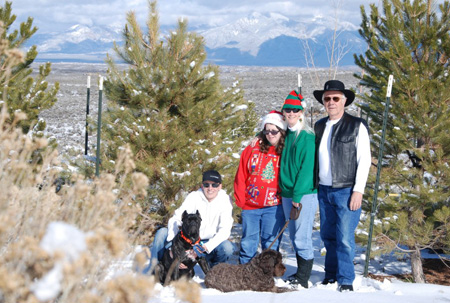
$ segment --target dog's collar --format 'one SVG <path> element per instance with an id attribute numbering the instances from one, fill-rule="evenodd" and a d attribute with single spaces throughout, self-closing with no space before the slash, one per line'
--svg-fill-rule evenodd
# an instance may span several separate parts
<path id="1" fill-rule="evenodd" d="M 180 234 L 183 240 L 184 240 L 192 246 L 193 246 L 199 243 L 200 241 L 200 236 L 193 244 L 193 241 L 192 241 L 186 237 L 184 235 L 182 231 L 180 231 Z"/>

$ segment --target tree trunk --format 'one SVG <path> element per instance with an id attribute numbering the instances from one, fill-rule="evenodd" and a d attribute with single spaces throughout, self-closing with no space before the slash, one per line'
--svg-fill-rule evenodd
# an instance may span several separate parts
<path id="1" fill-rule="evenodd" d="M 423 271 L 421 255 L 420 250 L 416 247 L 414 252 L 412 253 L 411 254 L 411 266 L 413 278 L 415 283 L 426 283 L 425 278 Z"/>

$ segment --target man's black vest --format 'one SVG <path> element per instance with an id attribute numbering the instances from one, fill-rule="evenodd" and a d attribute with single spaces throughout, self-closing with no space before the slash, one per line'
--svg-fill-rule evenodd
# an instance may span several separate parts
<path id="1" fill-rule="evenodd" d="M 368 128 L 366 121 L 361 118 L 355 117 L 344 112 L 344 114 L 338 123 L 333 126 L 331 134 L 330 149 L 329 153 L 332 176 L 332 187 L 335 188 L 354 187 L 357 168 L 357 157 L 356 140 L 359 132 L 359 128 L 362 122 Z M 314 128 L 316 137 L 315 138 L 316 151 L 315 158 L 315 187 L 318 187 L 319 183 L 319 146 L 329 117 L 325 117 L 315 123 Z"/>

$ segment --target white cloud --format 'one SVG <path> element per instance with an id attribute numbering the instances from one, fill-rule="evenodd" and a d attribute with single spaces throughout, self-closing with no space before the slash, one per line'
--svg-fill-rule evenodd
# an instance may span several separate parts
<path id="1" fill-rule="evenodd" d="M 191 26 L 210 25 L 218 26 L 227 24 L 256 12 L 265 14 L 270 13 L 278 13 L 298 21 L 302 19 L 311 20 L 319 15 L 332 20 L 337 12 L 340 20 L 344 20 L 359 26 L 360 20 L 360 6 L 365 5 L 367 12 L 369 3 L 380 5 L 381 0 L 289 0 L 202 0 L 158 0 L 158 10 L 160 14 L 160 24 L 165 25 L 175 25 L 179 18 L 187 18 Z M 148 14 L 148 0 L 99 0 L 95 1 L 89 0 L 13 0 L 13 13 L 18 16 L 18 21 L 24 21 L 29 16 L 34 18 L 34 23 L 43 32 L 56 30 L 63 31 L 75 24 L 96 25 L 124 25 L 127 11 L 134 10 L 139 22 L 144 25 Z"/>

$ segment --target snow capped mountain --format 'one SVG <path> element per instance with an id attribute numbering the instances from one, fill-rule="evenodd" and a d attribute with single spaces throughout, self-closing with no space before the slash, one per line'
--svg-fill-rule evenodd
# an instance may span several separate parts
<path id="1" fill-rule="evenodd" d="M 195 30 L 205 38 L 206 50 L 208 55 L 207 60 L 221 65 L 295 66 L 305 66 L 305 44 L 314 52 L 314 60 L 317 67 L 328 66 L 327 48 L 334 34 L 335 24 L 339 33 L 338 38 L 342 45 L 347 45 L 349 51 L 341 61 L 341 65 L 353 65 L 353 53 L 362 53 L 365 48 L 365 43 L 359 36 L 356 26 L 348 22 L 341 22 L 336 25 L 333 19 L 328 18 L 318 15 L 308 20 L 294 20 L 280 14 L 274 13 L 263 14 L 255 12 L 232 23 L 213 28 Z M 75 25 L 62 33 L 38 34 L 34 35 L 28 44 L 38 46 L 38 61 L 88 61 L 103 62 L 107 52 L 111 54 L 114 41 L 118 44 L 122 43 L 121 28 Z"/>
<path id="2" fill-rule="evenodd" d="M 83 25 L 78 24 L 71 27 L 63 33 L 58 33 L 46 40 L 42 44 L 38 44 L 38 52 L 53 52 L 62 51 L 67 44 L 77 44 L 82 43 L 87 41 L 91 41 L 96 42 L 100 44 L 111 44 L 115 41 L 120 40 L 120 33 L 117 29 L 96 27 L 90 27 Z"/>
<path id="3" fill-rule="evenodd" d="M 207 47 L 212 49 L 222 47 L 237 48 L 245 52 L 249 52 L 251 55 L 256 56 L 260 46 L 266 41 L 278 37 L 282 35 L 294 37 L 301 39 L 307 38 L 306 29 L 304 25 L 297 23 L 293 25 L 290 19 L 279 14 L 272 14 L 265 16 L 259 13 L 254 13 L 249 16 L 238 20 L 234 23 L 229 24 L 219 27 L 210 29 L 199 33 L 205 38 Z"/>
<path id="4" fill-rule="evenodd" d="M 310 20 L 304 20 L 298 21 L 290 19 L 280 14 L 271 13 L 267 15 L 254 12 L 249 16 L 238 20 L 233 23 L 199 32 L 205 39 L 207 47 L 213 49 L 224 47 L 231 48 L 236 48 L 253 56 L 257 56 L 259 50 L 262 44 L 267 41 L 281 36 L 292 37 L 303 40 L 309 39 L 316 40 L 317 36 L 322 35 L 327 30 L 334 29 L 334 20 L 325 19 L 321 16 L 317 16 Z M 356 31 L 358 27 L 348 22 L 342 22 L 337 25 L 338 31 Z"/>
<path id="5" fill-rule="evenodd" d="M 208 60 L 224 65 L 249 65 L 272 66 L 306 66 L 305 53 L 313 53 L 316 67 L 330 66 L 328 57 L 335 26 L 337 31 L 337 45 L 345 46 L 348 52 L 341 58 L 340 65 L 354 65 L 353 53 L 362 53 L 365 48 L 365 43 L 359 36 L 356 26 L 346 21 L 337 23 L 332 19 L 317 15 L 310 19 L 293 20 L 280 14 L 267 14 L 253 13 L 247 17 L 240 19 L 233 23 L 199 32 L 205 39 L 208 55 Z M 311 48 L 307 51 L 305 47 Z"/>

